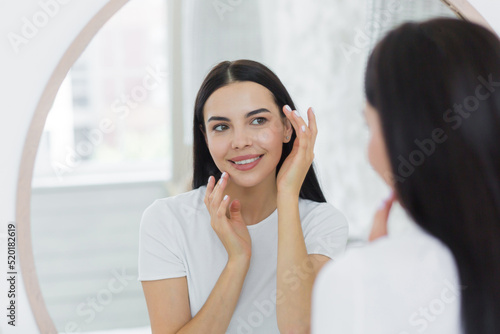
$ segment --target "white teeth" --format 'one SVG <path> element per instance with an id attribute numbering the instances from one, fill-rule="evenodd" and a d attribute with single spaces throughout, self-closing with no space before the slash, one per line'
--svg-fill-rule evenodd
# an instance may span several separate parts
<path id="1" fill-rule="evenodd" d="M 246 164 L 253 162 L 259 159 L 260 157 L 261 156 L 251 159 L 245 160 L 234 162 L 234 163 L 239 165 Z"/>

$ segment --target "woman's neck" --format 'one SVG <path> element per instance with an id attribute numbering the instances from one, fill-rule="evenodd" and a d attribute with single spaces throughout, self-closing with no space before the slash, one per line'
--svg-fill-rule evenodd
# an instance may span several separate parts
<path id="1" fill-rule="evenodd" d="M 275 211 L 277 206 L 277 188 L 276 184 L 275 173 L 271 173 L 267 179 L 257 185 L 250 187 L 242 187 L 237 185 L 230 180 L 224 192 L 230 196 L 230 201 L 238 199 L 241 204 L 241 213 L 246 225 L 254 225 L 265 219 Z M 229 217 L 229 207 L 226 215 Z"/>

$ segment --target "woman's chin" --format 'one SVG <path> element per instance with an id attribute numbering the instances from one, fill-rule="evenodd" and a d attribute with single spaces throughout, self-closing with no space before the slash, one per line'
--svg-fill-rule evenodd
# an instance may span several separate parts
<path id="1" fill-rule="evenodd" d="M 259 184 L 259 182 L 253 178 L 241 177 L 233 176 L 231 179 L 231 180 L 236 186 L 246 188 L 250 188 L 255 186 Z"/>
<path id="2" fill-rule="evenodd" d="M 263 181 L 262 178 L 257 175 L 251 175 L 249 174 L 243 175 L 237 172 L 239 171 L 233 172 L 228 171 L 230 183 L 232 183 L 236 186 L 245 188 L 249 188 L 254 187 L 261 183 Z"/>

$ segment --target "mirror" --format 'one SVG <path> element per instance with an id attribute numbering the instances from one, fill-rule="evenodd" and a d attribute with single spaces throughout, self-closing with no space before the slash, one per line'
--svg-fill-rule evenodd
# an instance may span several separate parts
<path id="1" fill-rule="evenodd" d="M 354 244 L 366 236 L 372 212 L 386 189 L 367 165 L 364 148 L 367 135 L 360 110 L 363 104 L 362 78 L 367 55 L 373 45 L 388 29 L 406 20 L 423 20 L 437 16 L 454 16 L 467 2 L 458 0 L 456 6 L 436 0 L 402 1 L 359 1 L 346 4 L 283 0 L 269 1 L 171 1 L 150 0 L 115 3 L 116 8 L 107 10 L 103 15 L 113 16 L 96 35 L 63 82 L 49 115 L 39 146 L 32 185 L 31 216 L 33 264 L 26 258 L 24 268 L 36 267 L 40 288 L 33 270 L 26 270 L 27 290 L 39 298 L 30 300 L 41 333 L 92 332 L 115 329 L 147 333 L 149 322 L 140 284 L 136 280 L 138 229 L 141 213 L 153 200 L 188 190 L 190 174 L 190 124 L 194 97 L 203 77 L 214 64 L 225 59 L 249 58 L 265 63 L 281 78 L 300 111 L 313 104 L 320 120 L 315 163 L 327 199 L 347 215 L 351 228 L 350 243 Z M 362 203 L 368 210 L 357 210 Z M 99 103 L 94 96 L 104 96 Z"/>

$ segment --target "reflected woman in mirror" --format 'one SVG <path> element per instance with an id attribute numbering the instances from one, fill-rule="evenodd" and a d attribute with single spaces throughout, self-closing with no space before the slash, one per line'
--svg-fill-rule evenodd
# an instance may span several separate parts
<path id="1" fill-rule="evenodd" d="M 495 34 L 479 25 L 456 19 L 440 18 L 421 23 L 406 23 L 391 31 L 379 42 L 369 57 L 365 78 L 366 107 L 365 114 L 371 135 L 368 150 L 369 160 L 374 169 L 395 192 L 381 207 L 375 217 L 372 238 L 377 238 L 369 246 L 350 251 L 341 259 L 325 266 L 319 274 L 313 289 L 312 334 L 339 333 L 370 333 L 374 334 L 433 333 L 493 334 L 500 332 L 500 41 Z M 413 220 L 406 234 L 383 236 L 390 208 L 395 198 Z"/>
<path id="2" fill-rule="evenodd" d="M 328 261 L 343 253 L 347 241 L 348 225 L 343 215 L 325 200 L 313 167 L 313 151 L 317 132 L 316 119 L 311 107 L 307 112 L 308 122 L 296 111 L 292 100 L 278 77 L 264 65 L 250 60 L 239 60 L 232 62 L 226 61 L 214 66 L 202 84 L 195 101 L 193 130 L 194 142 L 193 190 L 173 197 L 156 200 L 143 214 L 140 233 L 139 274 L 145 295 L 153 333 L 305 333 L 309 331 L 312 286 L 319 269 Z"/>

